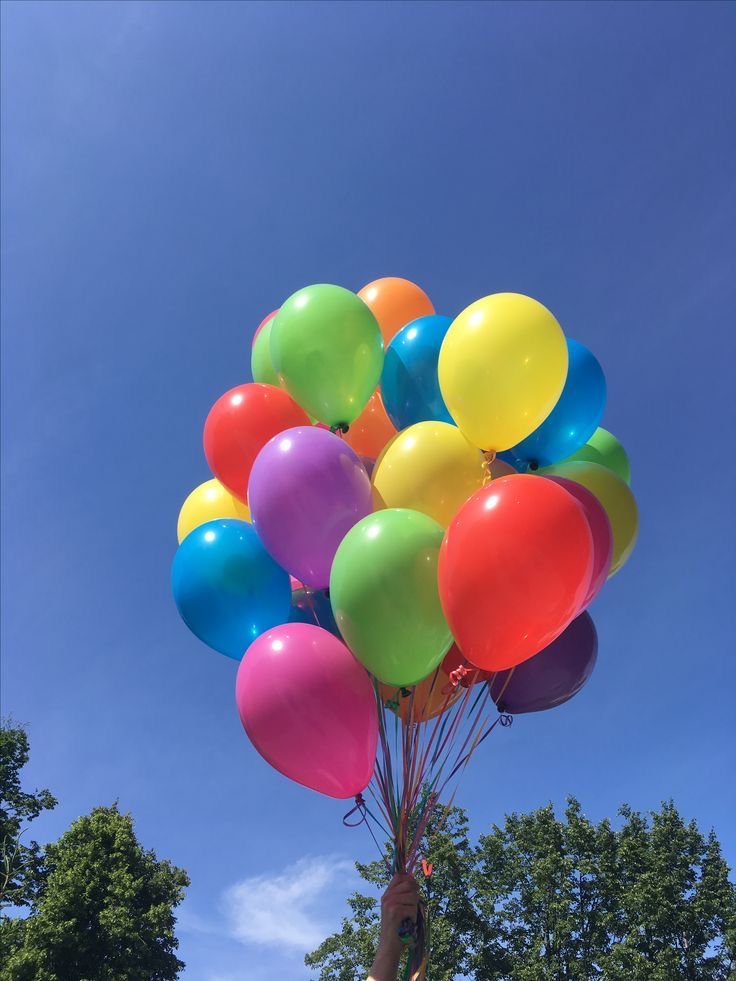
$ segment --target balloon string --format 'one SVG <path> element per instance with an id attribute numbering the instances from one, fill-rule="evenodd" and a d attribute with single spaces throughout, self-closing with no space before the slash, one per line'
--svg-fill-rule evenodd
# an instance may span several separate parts
<path id="1" fill-rule="evenodd" d="M 483 486 L 484 486 L 493 480 L 493 476 L 491 467 L 496 458 L 496 451 L 482 451 L 483 461 L 482 460 L 483 480 Z"/>
<path id="2" fill-rule="evenodd" d="M 495 681 L 499 674 L 499 672 L 494 672 L 492 680 L 489 683 L 489 688 L 491 691 L 491 695 L 498 708 L 499 712 L 503 711 L 500 701 L 510 682 L 515 671 L 516 665 L 514 665 L 508 671 L 503 685 L 498 695 L 493 696 L 492 688 Z"/>

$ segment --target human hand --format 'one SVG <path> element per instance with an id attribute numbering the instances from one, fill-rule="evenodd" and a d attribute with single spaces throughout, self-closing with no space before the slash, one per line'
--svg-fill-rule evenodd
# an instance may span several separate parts
<path id="1" fill-rule="evenodd" d="M 400 959 L 404 946 L 399 935 L 399 929 L 405 920 L 416 921 L 419 898 L 419 886 L 414 876 L 404 873 L 394 876 L 381 899 L 381 926 L 379 944 L 368 981 L 395 981 Z"/>

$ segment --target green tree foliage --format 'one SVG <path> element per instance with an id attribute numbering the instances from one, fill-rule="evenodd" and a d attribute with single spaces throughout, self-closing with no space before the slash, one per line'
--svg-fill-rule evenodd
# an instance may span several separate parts
<path id="1" fill-rule="evenodd" d="M 176 956 L 174 908 L 180 903 L 189 880 L 185 872 L 139 845 L 131 818 L 115 806 L 95 808 L 90 815 L 77 819 L 58 841 L 42 851 L 34 844 L 33 857 L 13 879 L 23 884 L 9 894 L 9 902 L 17 905 L 17 895 L 31 907 L 27 918 L 0 917 L 0 980 L 7 981 L 165 981 L 176 978 L 184 965 Z M 47 790 L 33 795 L 21 791 L 19 773 L 28 757 L 28 741 L 22 729 L 7 727 L 3 730 L 3 762 L 10 761 L 1 783 L 0 813 L 9 836 L 17 835 L 21 823 L 56 803 Z"/>
<path id="2" fill-rule="evenodd" d="M 453 809 L 443 828 L 431 827 L 423 851 L 435 868 L 423 885 L 430 912 L 432 981 L 452 981 L 457 975 L 484 981 L 589 981 L 598 977 L 610 981 L 724 981 L 736 971 L 736 891 L 714 833 L 704 837 L 694 822 L 685 823 L 672 802 L 646 817 L 623 806 L 616 828 L 607 819 L 596 824 L 586 819 L 577 800 L 569 799 L 563 820 L 557 819 L 552 805 L 524 815 L 512 814 L 473 844 L 463 810 Z M 352 913 L 339 932 L 327 938 L 305 961 L 321 981 L 354 981 L 368 972 L 377 938 L 379 906 L 376 899 L 356 893 L 349 901 Z M 381 890 L 388 880 L 384 862 L 357 867 L 363 878 Z"/>
<path id="3" fill-rule="evenodd" d="M 0 909 L 7 906 L 30 906 L 43 883 L 45 871 L 41 850 L 36 840 L 22 841 L 28 825 L 43 811 L 54 808 L 57 802 L 49 790 L 43 789 L 28 793 L 21 788 L 20 773 L 29 759 L 29 744 L 25 729 L 4 720 L 0 726 Z"/>

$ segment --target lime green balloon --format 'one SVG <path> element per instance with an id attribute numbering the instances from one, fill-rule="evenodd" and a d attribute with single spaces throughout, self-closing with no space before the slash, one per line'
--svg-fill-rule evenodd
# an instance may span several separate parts
<path id="1" fill-rule="evenodd" d="M 346 643 L 366 668 L 382 682 L 396 686 L 413 685 L 428 675 L 441 663 L 453 639 L 440 604 L 437 579 L 437 565 L 444 532 L 438 523 L 426 515 L 410 509 L 386 509 L 367 516 L 350 530 L 339 546 L 331 570 L 330 597 L 337 624 Z"/>
<path id="2" fill-rule="evenodd" d="M 605 429 L 599 427 L 584 446 L 574 453 L 560 462 L 564 463 L 580 461 L 592 462 L 603 466 L 614 472 L 629 485 L 631 481 L 631 470 L 628 456 L 624 448 L 617 438 Z"/>
<path id="3" fill-rule="evenodd" d="M 596 463 L 581 461 L 572 461 L 559 463 L 539 470 L 539 474 L 568 478 L 584 486 L 599 500 L 606 512 L 610 521 L 613 535 L 613 556 L 608 578 L 614 575 L 627 561 L 636 543 L 639 524 L 637 504 L 631 489 L 621 477 L 608 468 Z"/>
<path id="4" fill-rule="evenodd" d="M 329 426 L 346 426 L 359 416 L 379 382 L 383 363 L 383 339 L 375 316 L 359 296 L 341 287 L 321 284 L 301 289 L 286 300 L 273 320 L 270 335 L 270 352 L 274 367 L 291 396 L 310 414 Z"/>
<path id="5" fill-rule="evenodd" d="M 251 360 L 251 371 L 254 382 L 268 384 L 278 387 L 282 387 L 278 374 L 275 369 L 272 360 L 270 350 L 270 335 L 274 318 L 272 317 L 263 327 L 258 334 L 252 347 Z"/>

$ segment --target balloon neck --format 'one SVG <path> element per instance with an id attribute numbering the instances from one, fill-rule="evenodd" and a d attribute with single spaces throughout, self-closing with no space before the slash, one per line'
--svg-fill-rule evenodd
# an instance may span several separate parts
<path id="1" fill-rule="evenodd" d="M 334 434 L 343 435 L 348 433 L 349 429 L 349 424 L 345 423 L 338 423 L 330 427 L 330 431 Z"/>
<path id="2" fill-rule="evenodd" d="M 482 450 L 483 460 L 482 466 L 483 472 L 483 483 L 484 485 L 490 482 L 493 478 L 491 467 L 496 458 L 496 452 L 493 450 Z"/>
<path id="3" fill-rule="evenodd" d="M 404 698 L 410 697 L 411 693 L 409 689 L 405 687 L 401 687 L 400 692 L 401 696 Z"/>

